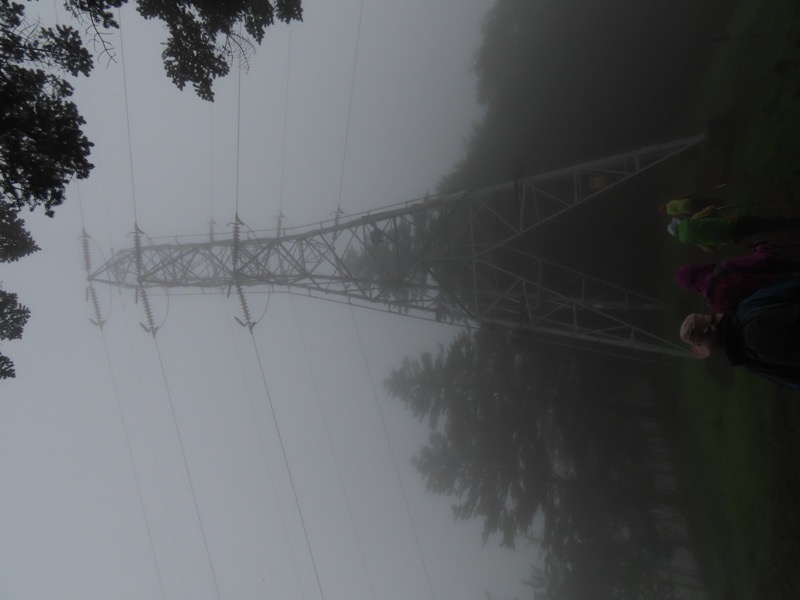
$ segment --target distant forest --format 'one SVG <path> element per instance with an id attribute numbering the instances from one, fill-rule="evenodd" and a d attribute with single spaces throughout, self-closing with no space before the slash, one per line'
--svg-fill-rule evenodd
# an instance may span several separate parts
<path id="1" fill-rule="evenodd" d="M 471 189 L 510 179 L 512 160 L 522 160 L 531 173 L 693 133 L 703 124 L 687 122 L 688 107 L 735 3 L 722 0 L 651 0 L 644 2 L 633 0 L 498 0 L 486 15 L 483 25 L 483 40 L 475 56 L 474 68 L 478 79 L 477 98 L 487 108 L 484 121 L 475 125 L 463 159 L 440 181 L 439 192 Z"/>

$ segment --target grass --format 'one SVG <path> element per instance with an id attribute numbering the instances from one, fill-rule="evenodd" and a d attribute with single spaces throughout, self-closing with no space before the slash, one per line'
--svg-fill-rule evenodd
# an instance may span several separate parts
<path id="1" fill-rule="evenodd" d="M 774 387 L 745 372 L 738 372 L 730 382 L 721 382 L 704 370 L 702 363 L 686 363 L 680 370 L 681 401 L 679 408 L 681 422 L 685 424 L 680 447 L 679 465 L 686 478 L 685 483 L 690 491 L 690 526 L 696 535 L 698 556 L 712 599 L 759 598 L 764 573 L 770 568 L 772 557 L 772 538 L 773 524 L 771 507 L 777 460 L 773 447 L 772 432 L 774 428 Z"/>
<path id="2" fill-rule="evenodd" d="M 728 40 L 721 40 L 695 109 L 706 119 L 725 114 L 732 115 L 738 128 L 731 155 L 732 201 L 739 205 L 751 203 L 759 206 L 771 199 L 783 199 L 799 181 L 800 125 L 800 51 L 796 1 L 746 1 L 731 25 Z"/>
<path id="3" fill-rule="evenodd" d="M 711 599 L 800 598 L 800 576 L 796 567 L 800 558 L 800 447 L 795 439 L 800 431 L 800 397 L 744 371 L 728 375 L 716 365 L 688 362 L 679 368 L 680 377 L 676 380 L 680 431 L 676 453 L 688 495 L 690 526 Z M 692 108 L 692 117 L 707 120 L 724 114 L 733 125 L 721 159 L 713 138 L 696 174 L 699 179 L 710 170 L 718 170 L 722 164 L 730 183 L 728 205 L 739 206 L 749 213 L 798 214 L 798 186 L 800 182 L 800 27 L 797 1 L 755 0 L 743 2 L 731 23 L 727 39 L 721 40 L 705 81 Z"/>

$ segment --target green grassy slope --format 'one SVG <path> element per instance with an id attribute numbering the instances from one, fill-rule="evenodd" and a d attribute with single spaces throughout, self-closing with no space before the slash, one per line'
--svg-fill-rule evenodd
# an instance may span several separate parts
<path id="1" fill-rule="evenodd" d="M 678 390 L 681 432 L 677 446 L 687 489 L 693 535 L 712 599 L 800 598 L 800 575 L 796 566 L 800 557 L 800 485 L 800 447 L 796 441 L 800 428 L 800 397 L 743 371 L 729 377 L 722 366 L 688 363 L 679 367 Z M 710 119 L 726 115 L 725 152 L 712 146 L 697 167 L 698 180 L 710 171 L 724 172 L 729 185 L 727 204 L 755 214 L 798 215 L 798 185 L 800 181 L 800 25 L 797 2 L 762 0 L 742 3 L 727 36 L 717 41 L 718 49 L 692 111 L 692 118 Z M 778 241 L 796 242 L 790 235 Z"/>

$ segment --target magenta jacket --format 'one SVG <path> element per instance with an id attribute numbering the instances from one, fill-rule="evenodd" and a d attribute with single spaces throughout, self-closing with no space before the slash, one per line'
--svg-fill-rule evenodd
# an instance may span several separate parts
<path id="1" fill-rule="evenodd" d="M 727 312 L 736 307 L 740 301 L 758 289 L 800 269 L 800 263 L 783 256 L 779 248 L 767 243 L 760 243 L 752 253 L 717 264 L 691 265 L 684 265 L 679 268 L 676 275 L 676 283 L 691 292 L 700 293 L 715 312 Z"/>

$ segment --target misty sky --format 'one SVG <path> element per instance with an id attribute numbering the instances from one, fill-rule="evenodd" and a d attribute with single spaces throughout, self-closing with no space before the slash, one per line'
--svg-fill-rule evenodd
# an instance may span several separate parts
<path id="1" fill-rule="evenodd" d="M 359 33 L 360 2 L 304 1 L 304 23 L 271 27 L 246 71 L 218 82 L 213 106 L 174 88 L 163 73 L 159 49 L 166 36 L 159 23 L 144 23 L 130 6 L 122 10 L 123 37 L 113 36 L 117 62 L 100 59 L 92 77 L 77 84 L 76 97 L 95 145 L 91 180 L 75 185 L 54 219 L 23 215 L 42 251 L 4 269 L 1 282 L 33 312 L 22 340 L 2 345 L 16 365 L 17 379 L 4 382 L 0 407 L 0 599 L 141 599 L 164 598 L 320 598 L 386 599 L 467 599 L 520 597 L 530 593 L 521 584 L 537 554 L 529 549 L 514 553 L 497 549 L 497 539 L 481 548 L 479 523 L 453 523 L 447 498 L 430 496 L 408 460 L 426 440 L 427 429 L 382 392 L 382 379 L 406 356 L 434 350 L 457 332 L 446 326 L 281 295 L 249 294 L 251 311 L 262 318 L 252 337 L 233 320 L 242 316 L 235 296 L 153 296 L 158 345 L 138 326 L 146 318 L 134 295 L 97 287 L 106 326 L 102 332 L 92 325 L 79 237 L 83 226 L 92 238 L 93 267 L 131 242 L 134 223 L 151 236 L 202 233 L 213 219 L 217 232 L 229 232 L 235 213 L 252 229 L 274 227 L 280 211 L 291 226 L 327 219 L 338 208 L 351 213 L 424 196 L 460 157 L 473 124 L 481 119 L 470 68 L 489 1 L 365 0 Z M 45 2 L 28 8 L 50 21 L 53 9 Z"/>

